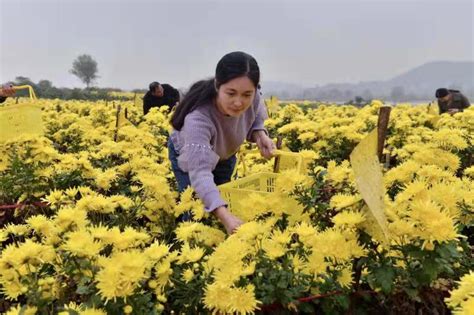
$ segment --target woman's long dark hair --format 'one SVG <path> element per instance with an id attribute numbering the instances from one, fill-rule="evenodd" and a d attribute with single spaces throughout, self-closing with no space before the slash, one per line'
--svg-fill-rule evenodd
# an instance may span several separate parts
<path id="1" fill-rule="evenodd" d="M 175 130 L 180 130 L 183 126 L 186 115 L 194 110 L 201 105 L 207 103 L 217 96 L 217 90 L 222 85 L 236 78 L 247 76 L 252 82 L 257 90 L 260 80 L 260 72 L 259 67 L 255 59 L 250 55 L 243 52 L 232 52 L 223 56 L 216 66 L 215 79 L 202 80 L 194 83 L 176 108 L 171 119 L 171 124 Z"/>

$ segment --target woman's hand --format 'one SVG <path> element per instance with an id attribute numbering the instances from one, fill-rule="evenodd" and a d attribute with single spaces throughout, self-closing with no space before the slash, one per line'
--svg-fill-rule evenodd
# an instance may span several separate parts
<path id="1" fill-rule="evenodd" d="M 239 226 L 243 224 L 243 221 L 238 218 L 229 212 L 229 211 L 226 206 L 221 206 L 214 210 L 213 212 L 215 215 L 221 222 L 224 226 L 226 230 L 229 235 L 234 233 L 237 229 Z"/>
<path id="2" fill-rule="evenodd" d="M 263 130 L 258 130 L 253 132 L 253 138 L 257 145 L 260 151 L 261 155 L 267 159 L 271 158 L 273 156 L 273 152 L 276 148 L 275 144 L 274 143 L 267 135 Z"/>

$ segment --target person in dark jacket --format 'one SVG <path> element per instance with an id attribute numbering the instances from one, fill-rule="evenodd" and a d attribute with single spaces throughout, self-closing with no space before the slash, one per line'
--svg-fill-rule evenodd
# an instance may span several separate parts
<path id="1" fill-rule="evenodd" d="M 12 85 L 8 84 L 0 87 L 0 103 L 3 103 L 7 98 L 12 96 L 15 94 L 15 90 L 13 89 Z"/>
<path id="2" fill-rule="evenodd" d="M 462 112 L 466 108 L 470 107 L 470 101 L 459 91 L 450 89 L 442 88 L 437 89 L 435 94 L 438 100 L 439 114 L 447 113 L 453 114 L 458 112 Z"/>
<path id="3" fill-rule="evenodd" d="M 169 105 L 170 109 L 174 107 L 180 100 L 180 96 L 179 91 L 168 84 L 161 84 L 157 82 L 152 82 L 149 86 L 149 90 L 143 98 L 143 106 L 144 114 L 146 115 L 152 107 L 160 107 L 164 105 Z"/>

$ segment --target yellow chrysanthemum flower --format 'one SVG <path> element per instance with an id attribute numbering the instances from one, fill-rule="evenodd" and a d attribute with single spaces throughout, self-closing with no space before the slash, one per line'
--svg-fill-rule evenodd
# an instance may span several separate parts
<path id="1" fill-rule="evenodd" d="M 261 303 L 257 300 L 256 300 L 254 292 L 255 290 L 254 286 L 249 284 L 244 288 L 236 288 L 228 287 L 217 284 L 210 284 L 205 289 L 205 295 L 203 300 L 206 307 L 210 310 L 215 312 L 224 313 L 255 314 L 253 313 L 260 308 L 257 306 Z"/>
<path id="2" fill-rule="evenodd" d="M 18 305 L 9 309 L 5 314 L 6 315 L 35 315 L 37 311 L 37 307 L 31 306 L 26 306 Z"/>
<path id="3" fill-rule="evenodd" d="M 186 283 L 190 282 L 194 277 L 194 273 L 193 269 L 189 268 L 183 272 L 182 277 L 183 281 Z"/>
<path id="4" fill-rule="evenodd" d="M 93 258 L 97 256 L 104 246 L 101 242 L 95 241 L 92 235 L 88 231 L 84 230 L 81 230 L 72 232 L 66 234 L 67 239 L 61 247 L 65 250 L 70 252 L 74 255 L 80 257 L 88 257 L 89 259 Z"/>
<path id="5" fill-rule="evenodd" d="M 343 287 L 345 287 L 347 288 L 351 286 L 352 282 L 352 271 L 351 267 L 348 267 L 341 270 L 340 273 L 337 278 L 337 282 Z"/>
<path id="6" fill-rule="evenodd" d="M 53 221 L 55 225 L 63 231 L 72 228 L 81 228 L 86 226 L 88 222 L 87 218 L 87 214 L 86 212 L 76 208 L 65 207 L 60 209 L 57 213 Z"/>
<path id="7" fill-rule="evenodd" d="M 470 270 L 469 274 L 464 275 L 460 280 L 458 288 L 454 289 L 451 293 L 450 297 L 446 299 L 447 305 L 454 310 L 454 314 L 472 314 L 472 310 L 474 310 L 474 272 Z"/>
<path id="8" fill-rule="evenodd" d="M 150 263 L 146 255 L 138 251 L 129 251 L 127 252 L 118 252 L 111 255 L 110 257 L 99 259 L 100 271 L 96 274 L 97 288 L 103 299 L 110 300 L 120 297 L 125 298 L 133 294 L 136 289 L 140 286 L 140 281 L 144 280 L 147 276 L 146 271 Z"/>
<path id="9" fill-rule="evenodd" d="M 334 216 L 332 220 L 336 227 L 339 226 L 339 227 L 343 226 L 352 227 L 356 226 L 361 223 L 365 221 L 365 217 L 363 213 L 359 212 L 348 211 L 344 211 L 344 212 L 339 213 L 335 216 Z"/>
<path id="10" fill-rule="evenodd" d="M 178 262 L 181 263 L 191 263 L 199 261 L 203 256 L 205 252 L 203 248 L 197 247 L 191 248 L 186 242 L 181 249 L 181 254 L 180 254 Z"/>

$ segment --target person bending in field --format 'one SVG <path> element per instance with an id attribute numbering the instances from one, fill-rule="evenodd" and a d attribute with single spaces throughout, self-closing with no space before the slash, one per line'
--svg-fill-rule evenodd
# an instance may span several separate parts
<path id="1" fill-rule="evenodd" d="M 229 234 L 233 233 L 243 222 L 228 211 L 226 201 L 222 199 L 217 186 L 230 181 L 236 162 L 236 153 L 245 140 L 256 143 L 262 155 L 266 158 L 271 158 L 275 146 L 264 127 L 264 120 L 268 118 L 266 109 L 259 89 L 260 71 L 256 60 L 245 52 L 232 52 L 222 57 L 217 65 L 214 78 L 194 83 L 182 101 L 176 108 L 171 119 L 173 129 L 168 143 L 170 160 L 180 193 L 190 185 L 203 202 L 206 211 L 211 212 L 220 220 Z M 181 218 L 186 221 L 190 219 L 190 213 Z"/>
<path id="2" fill-rule="evenodd" d="M 443 88 L 437 89 L 435 94 L 438 100 L 439 114 L 447 113 L 452 114 L 459 112 L 461 112 L 466 108 L 470 106 L 470 103 L 466 96 L 463 95 L 460 91 Z"/>
<path id="3" fill-rule="evenodd" d="M 144 116 L 148 113 L 151 108 L 155 107 L 159 107 L 167 105 L 172 108 L 178 103 L 180 99 L 180 95 L 178 90 L 168 84 L 161 84 L 157 82 L 152 82 L 149 86 L 149 90 L 143 98 L 143 106 Z"/>

